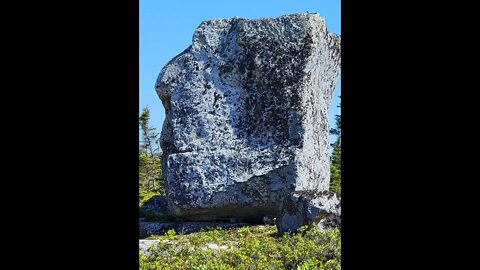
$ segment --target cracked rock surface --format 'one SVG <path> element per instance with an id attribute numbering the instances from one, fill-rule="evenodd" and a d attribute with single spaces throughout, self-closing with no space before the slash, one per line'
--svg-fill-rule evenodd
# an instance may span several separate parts
<path id="1" fill-rule="evenodd" d="M 163 152 L 162 167 L 167 186 L 168 202 L 174 215 L 194 220 L 210 220 L 218 218 L 231 217 L 260 220 L 266 215 L 277 214 L 278 204 L 293 191 L 310 190 L 327 190 L 329 186 L 329 171 L 328 111 L 340 72 L 340 36 L 327 31 L 324 18 L 315 13 L 288 14 L 277 18 L 249 19 L 238 18 L 228 19 L 213 19 L 202 22 L 193 35 L 192 45 L 171 60 L 160 72 L 155 87 L 165 109 L 165 118 L 161 135 L 161 145 Z"/>

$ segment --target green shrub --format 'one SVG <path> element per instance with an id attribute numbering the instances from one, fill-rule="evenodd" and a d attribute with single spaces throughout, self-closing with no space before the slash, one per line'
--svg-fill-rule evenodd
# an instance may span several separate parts
<path id="1" fill-rule="evenodd" d="M 341 244 L 340 229 L 329 229 L 325 231 L 309 230 L 305 227 L 297 234 L 286 233 L 281 237 L 276 237 L 276 226 L 255 226 L 229 229 L 217 228 L 187 235 L 177 235 L 174 231 L 170 231 L 164 235 L 150 237 L 150 239 L 161 239 L 160 243 L 152 249 L 148 255 L 140 254 L 140 269 L 216 269 L 220 270 L 233 269 L 295 269 L 299 270 L 320 269 L 340 269 L 341 258 L 340 254 Z M 226 249 L 212 249 L 205 247 L 210 243 L 214 243 Z"/>

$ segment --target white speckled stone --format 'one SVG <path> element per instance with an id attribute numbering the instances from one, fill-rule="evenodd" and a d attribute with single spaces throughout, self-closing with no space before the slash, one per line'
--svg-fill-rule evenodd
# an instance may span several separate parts
<path id="1" fill-rule="evenodd" d="M 334 193 L 326 190 L 322 191 L 307 191 L 294 191 L 291 195 L 287 197 L 280 203 L 279 212 L 276 221 L 278 233 L 291 232 L 297 232 L 298 228 L 307 225 L 311 227 L 316 226 L 317 228 L 322 230 L 326 228 L 337 227 L 341 227 L 341 199 Z"/>
<path id="2" fill-rule="evenodd" d="M 329 186 L 329 172 L 328 111 L 334 89 L 340 73 L 340 36 L 328 32 L 323 18 L 317 14 L 303 13 L 270 18 L 252 20 L 239 18 L 227 19 L 215 19 L 202 22 L 193 35 L 192 45 L 169 62 L 160 72 L 155 86 L 165 108 L 166 116 L 161 135 L 161 144 L 163 152 L 163 170 L 167 185 L 168 199 L 174 214 L 181 217 L 200 220 L 207 220 L 224 217 L 241 217 L 261 220 L 265 215 L 276 213 L 280 201 L 294 190 L 326 190 Z"/>
<path id="3" fill-rule="evenodd" d="M 161 241 L 159 240 L 139 240 L 139 249 L 142 253 L 147 254 L 150 252 L 148 251 L 151 246 L 156 245 Z"/>

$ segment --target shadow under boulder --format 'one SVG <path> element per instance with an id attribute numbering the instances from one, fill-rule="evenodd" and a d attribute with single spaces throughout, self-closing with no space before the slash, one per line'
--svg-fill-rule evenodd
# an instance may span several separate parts
<path id="1" fill-rule="evenodd" d="M 225 229 L 228 228 L 258 225 L 258 223 L 253 223 L 248 220 L 233 218 L 221 220 L 214 220 L 201 222 L 197 221 L 191 221 L 176 217 L 173 215 L 168 203 L 166 196 L 162 195 L 156 195 L 145 202 L 140 208 L 139 231 L 139 238 L 145 238 L 154 235 L 160 235 L 164 234 L 170 230 L 174 229 L 177 233 L 186 234 L 203 230 L 207 230 L 210 228 L 220 227 Z"/>

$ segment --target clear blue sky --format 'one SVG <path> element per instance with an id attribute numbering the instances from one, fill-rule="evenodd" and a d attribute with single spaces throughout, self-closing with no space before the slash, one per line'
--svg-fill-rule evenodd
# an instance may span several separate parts
<path id="1" fill-rule="evenodd" d="M 206 0 L 202 1 L 188 0 L 163 1 L 159 0 L 140 0 L 140 12 L 139 47 L 140 51 L 139 60 L 139 85 L 140 113 L 143 107 L 149 106 L 151 114 L 150 124 L 160 132 L 163 124 L 164 116 L 164 109 L 155 91 L 154 86 L 157 76 L 164 65 L 172 58 L 181 52 L 191 44 L 192 36 L 195 30 L 202 21 L 214 18 L 231 18 L 236 16 L 246 18 L 277 17 L 286 14 L 304 12 L 317 12 L 326 19 L 327 29 L 332 32 L 340 34 L 340 0 L 243 0 L 239 1 L 217 0 Z M 340 80 L 336 88 L 331 108 L 329 112 L 330 126 L 334 125 L 334 115 L 339 113 L 337 106 L 341 100 L 337 97 L 341 94 Z M 329 139 L 333 141 L 333 136 Z"/>

